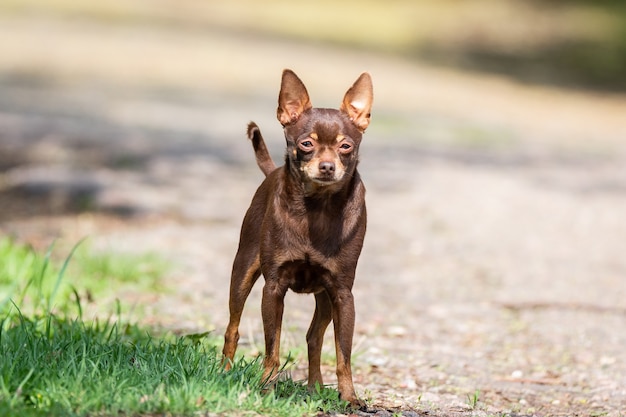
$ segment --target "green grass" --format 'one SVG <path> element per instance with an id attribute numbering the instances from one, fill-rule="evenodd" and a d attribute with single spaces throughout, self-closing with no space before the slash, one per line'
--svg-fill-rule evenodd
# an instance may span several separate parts
<path id="1" fill-rule="evenodd" d="M 27 247 L 17 245 L 10 239 L 5 238 L 0 240 L 0 312 L 6 309 L 7 304 L 29 305 L 34 311 L 44 307 L 49 312 L 52 308 L 51 303 L 56 297 L 61 287 L 61 279 L 68 263 L 64 262 L 59 271 L 55 273 L 51 266 L 51 249 L 43 258 Z"/>
<path id="2" fill-rule="evenodd" d="M 65 274 L 71 269 L 69 257 L 61 265 L 52 261 L 50 251 L 44 257 L 11 241 L 2 241 L 0 256 L 0 283 L 14 289 L 13 296 L 5 297 L 0 306 L 0 415 L 38 416 L 149 415 L 194 415 L 207 412 L 230 415 L 302 416 L 332 411 L 346 411 L 346 403 L 340 401 L 336 390 L 324 387 L 310 395 L 303 384 L 289 380 L 280 382 L 272 392 L 263 393 L 262 369 L 258 360 L 239 359 L 228 373 L 222 369 L 216 339 L 204 334 L 179 337 L 170 334 L 154 337 L 149 329 L 117 319 L 83 320 L 81 301 L 76 288 L 68 290 Z M 120 317 L 119 307 L 112 317 Z"/>
<path id="3" fill-rule="evenodd" d="M 467 397 L 467 401 L 468 405 L 472 410 L 476 409 L 480 400 L 480 390 L 476 389 L 472 395 L 468 394 Z"/>
<path id="4" fill-rule="evenodd" d="M 63 302 L 59 304 L 58 300 L 67 300 L 70 296 L 75 299 L 82 299 L 84 303 L 100 311 L 113 309 L 118 295 L 130 291 L 167 292 L 160 279 L 171 267 L 168 262 L 154 253 L 132 254 L 93 250 L 87 242 L 82 242 L 72 249 L 72 262 L 55 259 L 52 246 L 45 255 L 41 256 L 28 247 L 16 244 L 9 238 L 0 239 L 0 308 L 11 298 L 26 309 L 25 313 L 29 314 L 41 307 L 67 314 L 76 313 L 76 304 Z M 51 300 L 56 300 L 57 304 L 46 304 Z M 59 277 L 64 277 L 62 286 Z"/>

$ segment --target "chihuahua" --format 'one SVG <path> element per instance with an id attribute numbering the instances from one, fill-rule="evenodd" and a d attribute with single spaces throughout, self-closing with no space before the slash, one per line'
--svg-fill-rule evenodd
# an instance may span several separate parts
<path id="1" fill-rule="evenodd" d="M 369 125 L 373 94 L 372 82 L 369 73 L 363 73 L 347 91 L 339 109 L 313 108 L 304 85 L 292 70 L 283 70 L 276 117 L 284 128 L 286 143 L 285 165 L 277 168 L 269 155 L 259 128 L 252 121 L 248 127 L 248 136 L 254 147 L 257 164 L 266 177 L 255 193 L 242 225 L 239 245 L 232 269 L 229 304 L 230 318 L 225 334 L 223 353 L 226 368 L 230 369 L 240 336 L 238 329 L 245 302 L 253 286 L 262 273 L 265 280 L 262 295 L 262 316 L 265 338 L 264 379 L 272 382 L 279 370 L 279 347 L 285 295 L 288 289 L 298 293 L 313 293 L 316 303 L 313 318 L 306 336 L 308 348 L 308 388 L 313 389 L 323 384 L 320 366 L 323 337 L 327 327 L 332 320 L 334 327 L 337 364 L 336 370 L 340 397 L 356 408 L 365 407 L 354 391 L 351 367 L 351 356 L 355 317 L 355 310 L 352 290 L 357 262 L 361 251 L 366 229 L 365 189 L 357 170 L 359 146 L 364 132 Z"/>

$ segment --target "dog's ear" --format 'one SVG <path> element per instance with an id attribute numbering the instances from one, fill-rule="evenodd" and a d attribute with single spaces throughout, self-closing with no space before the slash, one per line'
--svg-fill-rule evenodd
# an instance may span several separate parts
<path id="1" fill-rule="evenodd" d="M 364 132 L 370 123 L 370 115 L 373 99 L 373 87 L 371 78 L 368 72 L 363 72 L 360 76 L 345 94 L 340 110 L 346 114 L 353 122 L 361 132 Z"/>
<path id="2" fill-rule="evenodd" d="M 284 126 L 294 122 L 299 118 L 302 113 L 312 107 L 306 88 L 302 82 L 292 70 L 285 69 L 282 74 L 281 87 L 278 102 L 277 117 L 280 123 Z"/>

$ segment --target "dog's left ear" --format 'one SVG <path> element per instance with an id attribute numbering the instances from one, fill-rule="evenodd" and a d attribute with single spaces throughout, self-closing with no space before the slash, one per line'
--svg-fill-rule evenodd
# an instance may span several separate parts
<path id="1" fill-rule="evenodd" d="M 353 122 L 360 131 L 364 133 L 370 122 L 370 115 L 373 99 L 373 87 L 371 78 L 368 72 L 363 72 L 360 76 L 345 94 L 340 110 L 346 114 Z"/>

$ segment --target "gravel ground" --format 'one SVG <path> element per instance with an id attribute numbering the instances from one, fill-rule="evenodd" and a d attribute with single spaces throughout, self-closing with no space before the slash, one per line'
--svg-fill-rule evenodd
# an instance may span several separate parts
<path id="1" fill-rule="evenodd" d="M 200 33 L 148 28 L 110 27 L 67 22 L 9 20 L 0 25 L 0 211 L 0 232 L 43 247 L 57 237 L 69 245 L 89 234 L 96 248 L 161 253 L 176 265 L 166 282 L 173 290 L 163 295 L 119 295 L 142 305 L 144 322 L 184 332 L 214 330 L 221 335 L 226 324 L 228 279 L 243 214 L 261 177 L 243 133 L 248 120 L 258 121 L 277 160 L 281 158 L 283 141 L 274 113 L 281 68 L 292 67 L 306 83 L 315 105 L 334 107 L 361 70 L 371 70 L 376 94 L 372 125 L 363 142 L 360 169 L 368 190 L 369 230 L 355 285 L 357 320 L 354 361 L 356 390 L 369 401 L 374 414 L 457 416 L 512 415 L 622 416 L 626 411 L 626 145 L 626 97 L 518 85 L 504 79 L 454 72 L 377 56 L 208 31 Z M 287 301 L 283 349 L 301 352 L 313 307 L 312 297 L 289 295 Z M 253 351 L 262 347 L 259 285 L 249 300 L 242 326 L 243 344 Z M 326 382 L 333 382 L 331 333 L 327 334 Z M 304 362 L 292 370 L 293 378 L 304 378 Z"/>

